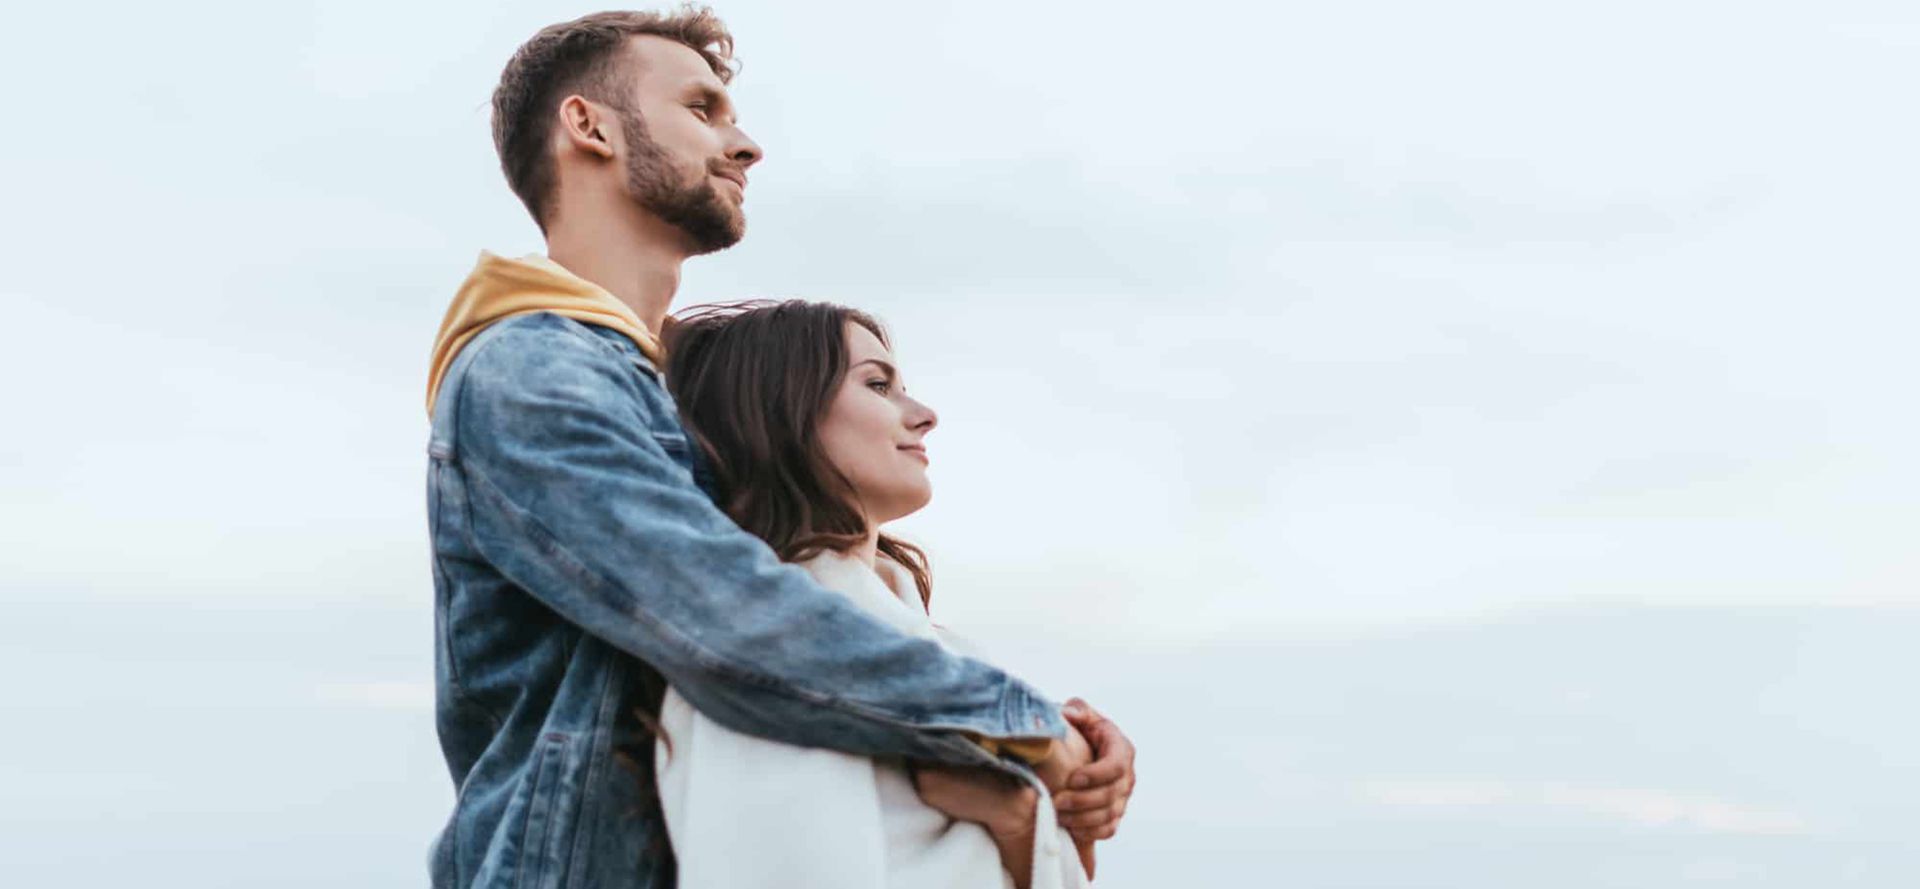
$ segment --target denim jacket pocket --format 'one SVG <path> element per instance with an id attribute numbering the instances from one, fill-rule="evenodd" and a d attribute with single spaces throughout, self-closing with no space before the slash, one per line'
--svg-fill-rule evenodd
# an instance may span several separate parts
<path id="1" fill-rule="evenodd" d="M 629 362 L 644 374 L 657 382 L 661 382 L 662 372 L 648 359 L 642 355 L 628 353 L 627 357 Z"/>
<path id="2" fill-rule="evenodd" d="M 688 465 L 691 448 L 688 438 L 684 435 L 677 432 L 663 431 L 656 430 L 651 432 L 652 437 L 674 461 L 684 466 Z"/>
<path id="3" fill-rule="evenodd" d="M 710 497 L 717 494 L 715 477 L 704 454 L 694 447 L 686 435 L 669 431 L 653 431 L 652 436 L 672 461 L 686 469 L 692 476 L 697 486 Z"/>

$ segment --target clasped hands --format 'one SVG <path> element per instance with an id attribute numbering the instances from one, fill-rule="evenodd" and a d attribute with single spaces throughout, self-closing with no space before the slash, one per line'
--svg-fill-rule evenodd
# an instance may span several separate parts
<path id="1" fill-rule="evenodd" d="M 1135 785 L 1134 746 L 1117 725 L 1079 698 L 1072 698 L 1061 710 L 1069 728 L 1067 738 L 1052 745 L 1048 758 L 1034 765 L 1035 773 L 1051 792 L 1058 823 L 1070 833 L 1089 878 L 1094 872 L 1093 842 L 1114 837 Z M 992 769 L 915 764 L 912 771 L 916 789 L 923 801 L 953 818 L 982 824 L 996 839 L 1032 835 L 1038 794 L 1032 788 Z"/>

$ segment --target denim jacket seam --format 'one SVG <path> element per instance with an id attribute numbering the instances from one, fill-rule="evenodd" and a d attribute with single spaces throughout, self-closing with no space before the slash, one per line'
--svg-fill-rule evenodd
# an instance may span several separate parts
<path id="1" fill-rule="evenodd" d="M 551 318 L 558 323 L 557 330 L 564 333 L 568 338 L 628 364 L 636 357 L 644 361 L 644 356 L 626 353 L 620 345 L 596 334 L 592 325 L 549 311 L 538 311 L 521 317 L 532 319 Z M 463 350 L 473 354 L 471 361 L 477 362 L 481 354 L 499 341 L 500 337 L 477 338 Z M 449 380 L 442 383 L 443 392 L 449 383 L 457 383 L 458 389 L 463 389 L 467 374 L 463 372 L 458 381 Z M 510 318 L 499 321 L 500 325 L 512 324 L 517 318 Z M 457 417 L 459 404 L 453 406 L 452 416 Z"/>
<path id="2" fill-rule="evenodd" d="M 647 373 L 646 383 L 663 389 L 663 372 L 623 334 L 551 312 L 538 312 L 535 316 L 544 315 L 555 319 L 568 336 L 613 359 L 623 367 L 631 367 Z M 640 402 L 640 413 L 648 422 L 648 432 L 658 434 L 653 424 L 654 412 L 648 408 L 643 399 L 635 399 Z M 666 399 L 671 405 L 671 396 Z"/>
<path id="3" fill-rule="evenodd" d="M 446 659 L 447 684 L 456 691 L 461 685 L 460 672 L 452 650 L 450 626 L 451 606 L 455 585 L 436 545 L 431 557 L 431 570 L 439 577 L 448 578 L 443 589 L 436 583 L 435 602 L 436 644 Z M 430 540 L 436 541 L 442 538 L 444 531 L 445 509 L 443 504 L 433 510 L 430 522 Z M 436 477 L 434 495 L 439 497 L 438 481 Z M 432 470 L 437 474 L 437 466 Z"/>
<path id="4" fill-rule="evenodd" d="M 519 853 L 514 862 L 513 889 L 522 889 L 531 864 L 537 864 L 543 851 L 533 849 L 528 841 L 535 818 L 545 815 L 544 830 L 553 830 L 553 811 L 540 812 L 534 811 L 540 804 L 542 785 L 548 765 L 548 760 L 552 755 L 552 733 L 541 731 L 535 743 L 535 754 L 529 766 L 528 780 L 532 783 L 527 793 L 527 812 L 519 825 Z M 557 792 L 550 790 L 549 794 Z"/>
<path id="5" fill-rule="evenodd" d="M 617 345 L 594 333 L 592 326 L 577 319 L 571 318 L 551 312 L 535 313 L 549 315 L 561 322 L 560 327 L 568 332 L 570 336 L 593 344 L 599 349 L 617 352 L 621 351 Z"/>
<path id="6" fill-rule="evenodd" d="M 449 625 L 446 642 L 446 648 L 450 680 L 449 691 L 455 699 L 462 702 L 487 719 L 496 735 L 505 726 L 507 714 L 500 712 L 469 692 L 460 677 L 466 672 L 461 666 L 462 659 L 453 643 L 453 632 Z M 466 389 L 467 374 L 464 369 L 459 379 L 449 381 L 453 388 L 445 394 L 454 399 L 448 410 L 449 422 L 457 432 L 460 408 Z M 459 505 L 465 520 L 460 523 L 460 532 L 468 546 L 476 552 L 481 551 L 476 537 L 473 533 L 472 496 L 462 496 Z M 458 438 L 456 434 L 450 453 L 440 459 L 451 470 L 467 476 L 467 463 L 459 457 Z M 493 344 L 498 337 L 489 337 L 472 345 L 476 361 L 480 352 Z M 437 567 L 445 566 L 436 546 L 433 557 Z M 445 503 L 439 513 L 444 521 Z M 451 606 L 451 593 L 449 593 L 449 610 Z"/>
<path id="7" fill-rule="evenodd" d="M 820 703 L 838 706 L 841 710 L 867 718 L 873 721 L 924 732 L 941 732 L 950 733 L 957 737 L 970 733 L 974 734 L 991 735 L 991 731 L 982 731 L 981 727 L 913 719 L 900 716 L 853 698 L 830 697 Z M 1012 736 L 1018 734 L 1006 730 L 1005 734 Z"/>
<path id="8" fill-rule="evenodd" d="M 462 672 L 453 649 L 451 628 L 449 624 L 439 642 L 445 653 L 447 664 L 449 689 L 456 697 L 461 695 L 464 684 L 461 679 Z M 450 619 L 452 607 L 453 583 L 449 580 L 445 594 L 436 589 L 436 606 L 440 613 L 436 615 L 436 622 Z M 431 540 L 438 540 L 442 535 L 446 519 L 446 504 L 442 503 L 433 512 L 430 528 Z M 451 578 L 453 574 L 448 569 L 436 545 L 432 554 L 433 569 L 443 577 Z M 430 468 L 436 477 L 441 468 L 442 459 L 435 457 Z M 439 482 L 437 477 L 433 479 L 435 499 L 440 497 Z"/>
<path id="9" fill-rule="evenodd" d="M 604 762 L 609 758 L 599 755 L 602 748 L 611 744 L 610 727 L 617 718 L 616 708 L 612 702 L 619 699 L 620 693 L 612 688 L 616 680 L 617 665 L 610 664 L 602 673 L 602 681 L 599 693 L 601 703 L 585 733 L 588 747 L 586 769 L 582 779 L 582 787 L 598 787 L 605 778 Z M 600 793 L 583 794 L 575 826 L 573 842 L 566 855 L 565 871 L 570 881 L 575 869 L 575 863 L 590 852 L 595 830 L 600 820 L 593 816 L 599 807 Z"/>
<path id="10" fill-rule="evenodd" d="M 657 380 L 661 370 L 623 334 L 550 312 L 546 312 L 564 323 L 563 327 L 573 336 L 592 343 L 599 349 L 612 352 L 625 362 L 642 368 Z M 603 330 L 608 333 L 598 333 Z"/>
<path id="11" fill-rule="evenodd" d="M 1006 701 L 1003 713 L 1003 723 L 1009 735 L 1015 737 L 1034 737 L 1025 730 L 1029 708 L 1034 699 L 1016 682 L 1009 682 L 1007 690 Z"/>

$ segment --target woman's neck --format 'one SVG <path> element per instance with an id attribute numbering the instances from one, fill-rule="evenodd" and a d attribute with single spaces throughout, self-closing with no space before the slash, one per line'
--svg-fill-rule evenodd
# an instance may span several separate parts
<path id="1" fill-rule="evenodd" d="M 865 539 L 848 552 L 849 555 L 858 559 L 871 569 L 875 568 L 877 556 L 877 546 L 879 534 L 877 527 L 873 527 L 868 533 Z"/>

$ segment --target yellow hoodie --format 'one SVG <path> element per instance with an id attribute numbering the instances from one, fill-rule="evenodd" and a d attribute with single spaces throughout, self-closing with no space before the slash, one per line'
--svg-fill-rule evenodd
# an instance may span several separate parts
<path id="1" fill-rule="evenodd" d="M 603 288 L 577 276 L 544 256 L 532 255 L 512 260 L 483 250 L 476 265 L 455 296 L 440 327 L 431 359 L 426 404 L 431 418 L 440 385 L 459 351 L 487 326 L 509 317 L 546 311 L 586 323 L 615 330 L 629 337 L 655 365 L 662 364 L 663 352 L 655 335 L 645 327 L 633 310 Z"/>

